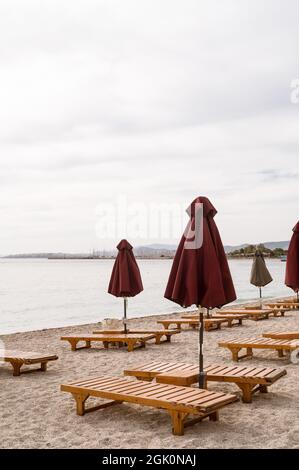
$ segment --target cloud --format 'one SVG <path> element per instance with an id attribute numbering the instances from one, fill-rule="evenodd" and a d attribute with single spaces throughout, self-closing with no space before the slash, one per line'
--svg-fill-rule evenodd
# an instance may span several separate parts
<path id="1" fill-rule="evenodd" d="M 299 179 L 299 172 L 295 171 L 287 171 L 289 172 L 280 171 L 273 169 L 268 169 L 257 172 L 263 177 L 264 180 L 269 181 L 284 179 L 282 180 L 296 179 L 294 180 Z"/>
<path id="2" fill-rule="evenodd" d="M 114 241 L 97 239 L 95 232 L 95 210 L 100 202 L 115 204 L 119 195 L 126 196 L 130 204 L 136 200 L 145 204 L 176 201 L 184 208 L 198 194 L 208 195 L 218 209 L 217 220 L 225 243 L 240 243 L 247 240 L 286 239 L 297 216 L 296 202 L 299 195 L 297 166 L 299 145 L 298 128 L 299 107 L 290 102 L 290 82 L 299 75 L 296 46 L 299 38 L 297 21 L 299 10 L 298 1 L 289 0 L 287 9 L 283 0 L 201 1 L 141 1 L 44 0 L 43 5 L 36 1 L 3 0 L 0 6 L 0 42 L 5 45 L 0 52 L 0 176 L 1 194 L 0 213 L 4 228 L 0 232 L 0 251 L 79 250 L 112 245 Z"/>

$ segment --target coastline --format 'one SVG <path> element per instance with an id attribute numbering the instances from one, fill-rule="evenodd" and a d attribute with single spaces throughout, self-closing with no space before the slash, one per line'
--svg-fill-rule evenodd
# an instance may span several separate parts
<path id="1" fill-rule="evenodd" d="M 72 323 L 74 324 L 45 328 L 35 329 L 23 331 L 16 331 L 14 332 L 1 334 L 1 329 L 0 332 L 0 340 L 4 337 L 22 334 L 31 333 L 36 333 L 45 331 L 60 330 L 64 330 L 70 328 L 82 328 L 99 327 L 103 320 L 99 320 L 98 322 L 78 323 Z M 166 316 L 171 318 L 182 314 L 188 312 L 192 313 L 196 311 L 194 308 L 190 307 L 176 311 L 170 312 L 161 312 L 153 314 L 148 315 L 134 316 L 134 314 L 129 316 L 128 320 L 131 322 L 141 322 L 147 320 L 153 319 L 153 323 L 156 320 L 164 319 Z M 251 300 L 241 301 L 239 303 L 237 299 L 233 304 L 228 304 L 220 310 L 231 309 L 237 309 L 242 308 L 246 306 L 251 306 L 256 305 L 259 301 L 259 299 L 249 299 Z M 294 296 L 284 296 L 282 297 L 275 297 L 263 298 L 264 304 L 265 302 L 286 301 L 294 298 Z M 117 316 L 105 317 L 108 319 L 113 319 L 121 321 L 122 317 L 122 312 Z M 182 308 L 179 305 L 178 308 Z"/>
<path id="2" fill-rule="evenodd" d="M 60 392 L 60 384 L 92 376 L 109 375 L 121 376 L 124 368 L 152 361 L 175 361 L 197 363 L 198 331 L 185 331 L 175 336 L 171 342 L 159 345 L 149 343 L 146 348 L 129 353 L 125 349 L 104 350 L 102 346 L 75 352 L 71 351 L 68 343 L 59 340 L 63 334 L 90 332 L 99 327 L 99 322 L 85 325 L 46 329 L 0 336 L 6 347 L 22 350 L 56 353 L 60 358 L 49 365 L 47 373 L 38 372 L 13 377 L 9 365 L 0 364 L 0 400 L 1 406 L 0 433 L 0 448 L 23 448 L 205 448 L 299 448 L 298 365 L 288 363 L 286 359 L 278 359 L 272 351 L 258 351 L 252 360 L 242 363 L 246 365 L 287 368 L 287 376 L 270 386 L 268 394 L 257 394 L 251 404 L 236 403 L 220 411 L 220 422 L 205 421 L 187 429 L 184 436 L 178 437 L 172 435 L 168 413 L 155 409 L 125 404 L 88 414 L 83 417 L 76 416 L 74 402 L 70 395 Z M 204 336 L 204 355 L 206 363 L 231 364 L 229 351 L 217 347 L 218 340 L 259 336 L 262 332 L 274 330 L 299 330 L 299 311 L 289 311 L 284 318 L 272 318 L 261 322 L 245 321 L 243 327 L 229 328 L 208 332 Z M 166 315 L 154 315 L 138 318 L 131 318 L 128 322 L 129 327 L 151 328 L 157 326 L 155 322 Z M 212 390 L 238 394 L 237 388 L 232 384 L 215 383 L 208 384 Z M 269 432 L 271 428 L 271 439 L 263 439 Z M 179 316 L 178 311 L 167 316 Z M 239 303 L 233 307 L 240 308 Z"/>

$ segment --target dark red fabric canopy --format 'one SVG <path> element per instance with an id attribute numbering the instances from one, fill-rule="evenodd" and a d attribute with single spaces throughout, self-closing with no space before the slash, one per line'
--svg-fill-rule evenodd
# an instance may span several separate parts
<path id="1" fill-rule="evenodd" d="M 214 220 L 217 211 L 207 197 L 197 197 L 189 207 L 187 211 L 190 217 L 185 233 L 182 237 L 175 256 L 165 293 L 166 298 L 175 302 L 184 307 L 192 306 L 193 304 L 208 308 L 220 307 L 235 300 L 236 295 L 227 260 L 220 236 Z M 185 243 L 187 238 L 189 239 L 188 233 L 193 233 L 195 226 L 195 214 L 198 203 L 202 203 L 203 215 L 203 242 L 201 248 L 187 249 Z"/>
<path id="2" fill-rule="evenodd" d="M 133 248 L 127 240 L 120 240 L 122 241 L 116 246 L 119 251 L 114 264 L 108 289 L 108 293 L 109 293 L 117 297 L 134 297 L 143 290 L 143 287 L 140 272 L 135 258 L 133 252 Z"/>
<path id="3" fill-rule="evenodd" d="M 293 230 L 293 235 L 289 246 L 287 258 L 286 271 L 285 284 L 296 292 L 299 292 L 299 223 L 298 221 Z"/>

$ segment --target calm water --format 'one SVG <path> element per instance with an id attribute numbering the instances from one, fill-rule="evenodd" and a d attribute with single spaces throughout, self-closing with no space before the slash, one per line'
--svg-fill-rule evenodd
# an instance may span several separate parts
<path id="1" fill-rule="evenodd" d="M 95 322 L 109 317 L 122 318 L 122 299 L 117 299 L 107 293 L 107 288 L 114 260 L 74 260 L 70 261 L 58 260 L 0 260 L 0 334 L 22 331 Z M 144 291 L 136 297 L 129 300 L 128 316 L 135 317 L 182 310 L 179 306 L 163 298 L 165 288 L 172 262 L 171 260 L 138 260 L 144 284 Z M 256 298 L 259 290 L 248 283 L 251 266 L 251 260 L 231 260 L 230 266 L 239 302 Z M 286 264 L 278 260 L 269 260 L 267 264 L 274 280 L 271 284 L 264 288 L 264 296 L 268 298 L 278 296 L 291 295 L 291 290 L 285 287 L 283 283 Z"/>

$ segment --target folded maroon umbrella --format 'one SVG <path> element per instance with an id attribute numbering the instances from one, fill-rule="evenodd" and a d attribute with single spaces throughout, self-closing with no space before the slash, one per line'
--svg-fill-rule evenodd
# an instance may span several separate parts
<path id="1" fill-rule="evenodd" d="M 217 212 L 207 197 L 197 197 L 191 204 L 187 210 L 190 218 L 184 234 L 177 249 L 164 296 L 184 307 L 194 305 L 208 308 L 220 307 L 237 299 L 226 256 L 214 218 Z M 203 314 L 201 309 L 200 314 L 199 357 L 199 387 L 204 388 L 205 376 L 203 369 L 203 357 L 202 353 L 203 333 Z"/>
<path id="2" fill-rule="evenodd" d="M 286 269 L 285 284 L 296 292 L 297 292 L 297 297 L 298 299 L 299 285 L 299 223 L 298 221 L 293 230 L 293 236 L 292 236 L 288 250 Z"/>
<path id="3" fill-rule="evenodd" d="M 235 300 L 236 295 L 227 260 L 226 256 L 218 230 L 214 220 L 217 211 L 207 197 L 198 197 L 192 203 L 187 210 L 190 216 L 190 220 L 176 252 L 168 282 L 165 293 L 165 297 L 177 303 L 183 307 L 187 307 L 193 305 L 209 308 L 220 307 Z M 188 248 L 186 233 L 187 234 L 195 230 L 195 222 L 196 206 L 202 204 L 203 215 L 202 222 L 202 246 L 199 248 Z"/>
<path id="4" fill-rule="evenodd" d="M 133 297 L 140 293 L 143 289 L 140 271 L 133 253 L 133 248 L 127 240 L 121 240 L 121 242 L 116 246 L 119 251 L 114 264 L 107 292 L 117 297 L 124 297 L 124 318 L 126 318 L 127 297 Z M 124 324 L 125 333 L 127 332 L 126 323 L 125 321 Z"/>
<path id="5" fill-rule="evenodd" d="M 255 286 L 259 287 L 260 301 L 260 307 L 262 307 L 262 287 L 267 285 L 273 281 L 273 279 L 267 267 L 263 254 L 261 250 L 257 249 L 255 253 L 252 265 L 251 273 L 250 278 L 250 283 Z"/>

